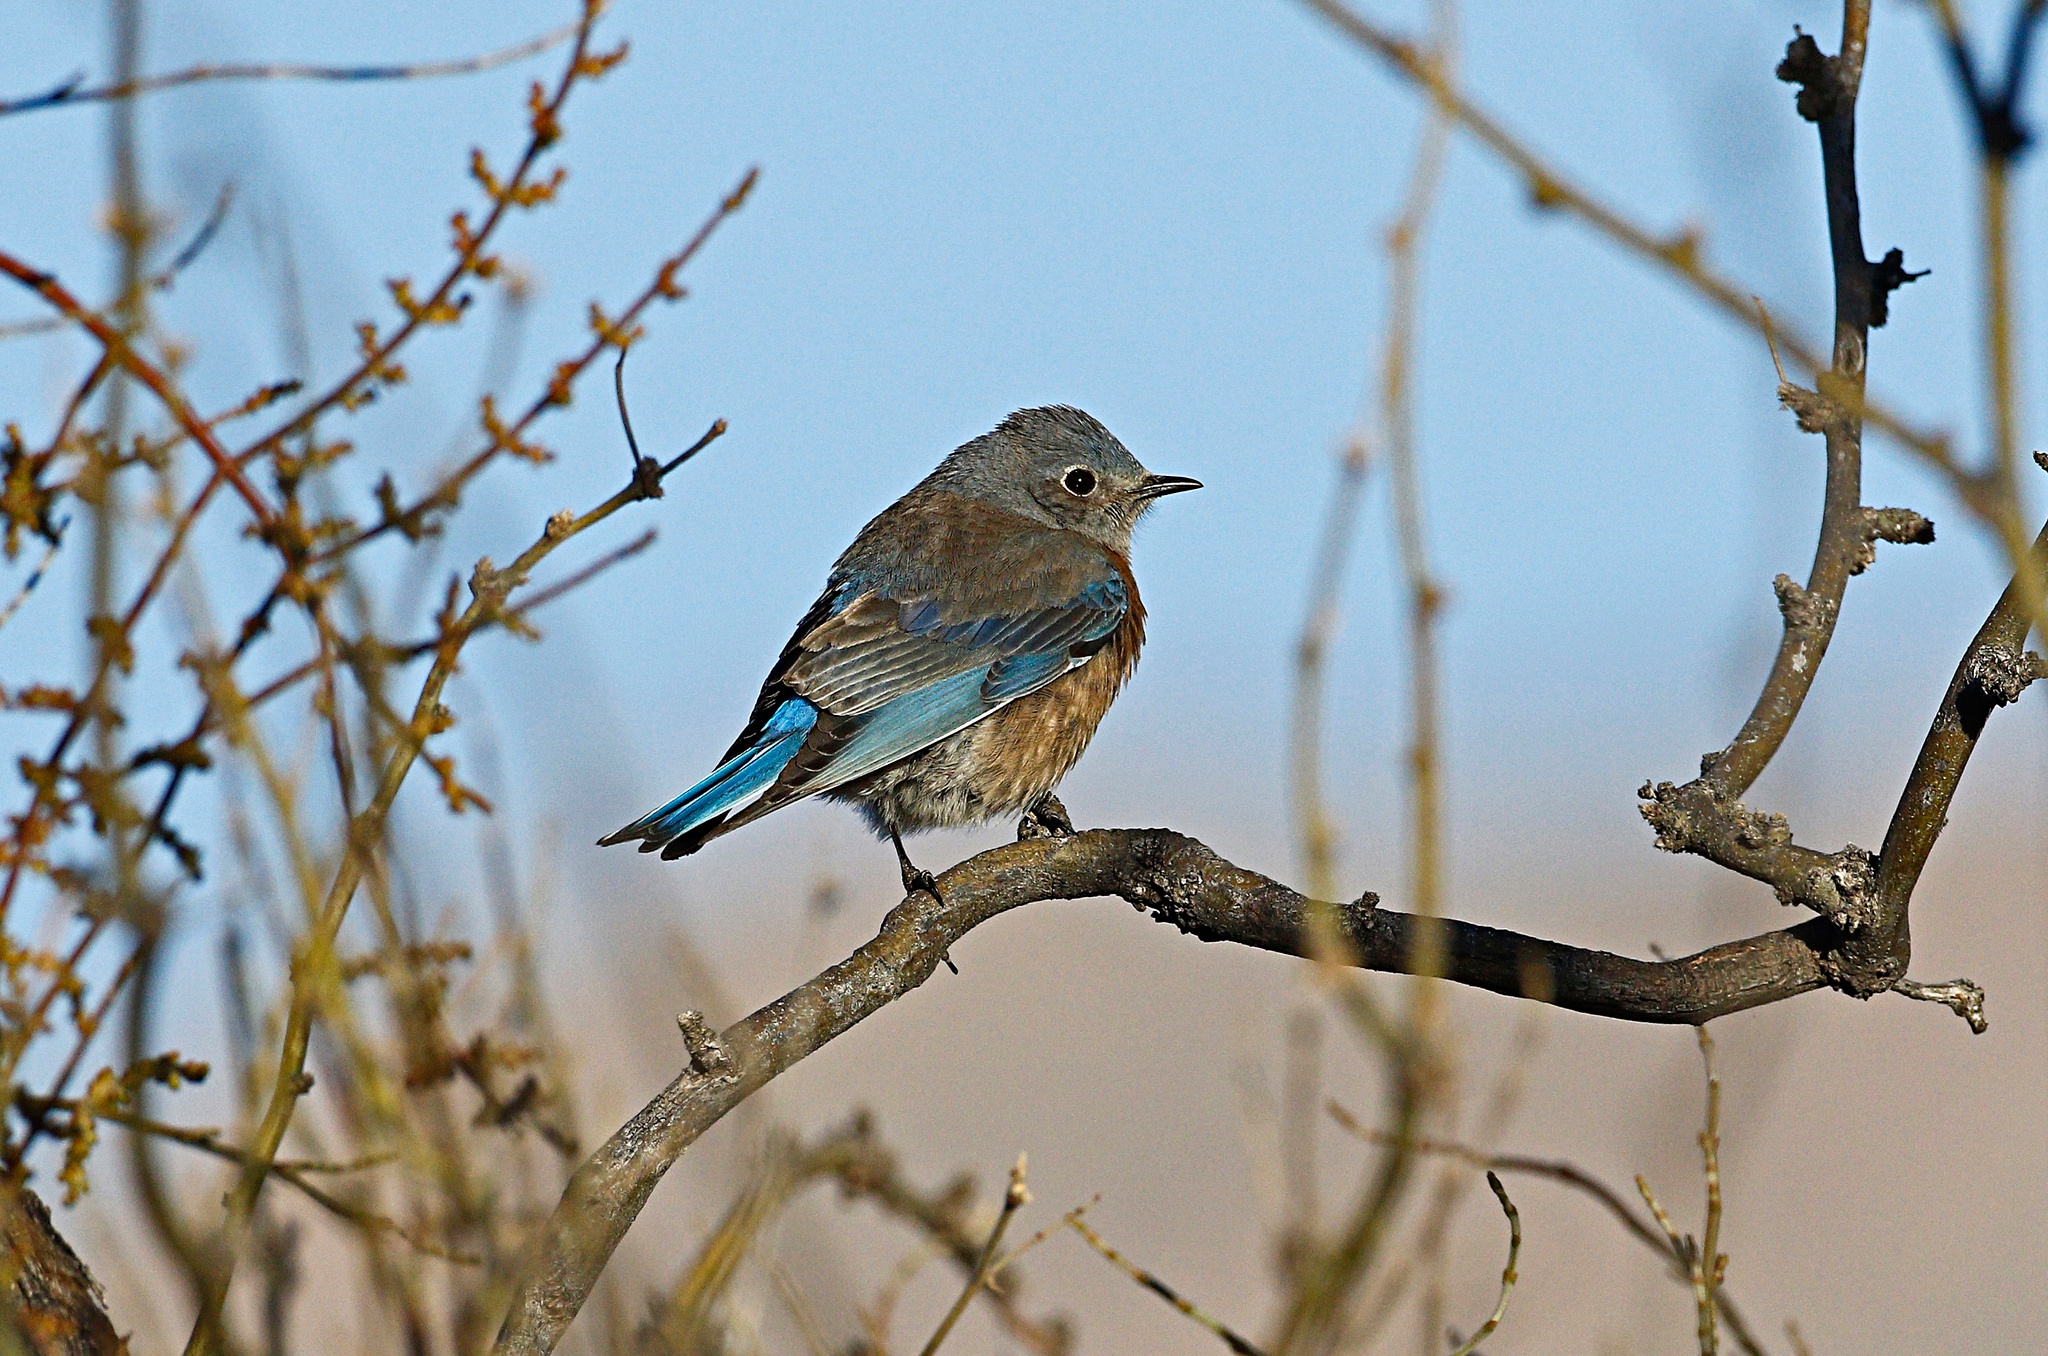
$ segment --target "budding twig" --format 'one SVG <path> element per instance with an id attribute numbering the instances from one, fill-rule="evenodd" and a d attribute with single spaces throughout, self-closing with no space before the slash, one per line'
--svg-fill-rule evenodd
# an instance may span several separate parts
<path id="1" fill-rule="evenodd" d="M 992 1275 L 990 1265 L 1014 1214 L 1032 1199 L 1025 1183 L 1026 1156 L 1022 1153 L 1011 1170 L 1009 1183 L 1000 1212 L 966 1284 L 922 1350 L 920 1356 L 934 1356 L 976 1293 Z"/>

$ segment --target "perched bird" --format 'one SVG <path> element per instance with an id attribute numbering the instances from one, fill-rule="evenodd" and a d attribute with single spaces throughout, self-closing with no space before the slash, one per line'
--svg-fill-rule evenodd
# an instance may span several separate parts
<path id="1" fill-rule="evenodd" d="M 1128 558 L 1133 527 L 1156 498 L 1201 487 L 1191 478 L 1150 474 L 1099 421 L 1076 408 L 1053 406 L 1020 411 L 953 452 L 927 478 L 866 525 L 839 559 L 762 686 L 747 725 L 711 774 L 663 806 L 600 840 L 602 846 L 632 841 L 671 860 L 794 801 L 817 794 L 853 804 L 895 846 L 906 890 L 932 889 L 932 877 L 911 865 L 902 834 L 1020 814 L 1020 837 L 1073 831 L 1053 789 L 1079 758 L 1140 655 L 1145 614 Z"/>

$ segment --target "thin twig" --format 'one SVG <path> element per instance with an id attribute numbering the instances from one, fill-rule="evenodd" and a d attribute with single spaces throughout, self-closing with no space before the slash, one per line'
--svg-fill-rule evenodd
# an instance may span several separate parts
<path id="1" fill-rule="evenodd" d="M 61 546 L 62 525 L 58 527 L 59 538 L 46 544 L 45 549 L 13 597 L 0 611 L 0 628 L 4 628 L 41 581 Z"/>
<path id="2" fill-rule="evenodd" d="M 1323 796 L 1321 771 L 1322 709 L 1328 649 L 1341 613 L 1340 596 L 1346 565 L 1352 550 L 1371 458 L 1364 440 L 1356 434 L 1348 440 L 1338 463 L 1337 480 L 1330 495 L 1311 576 L 1309 609 L 1296 644 L 1289 754 L 1292 807 L 1300 849 L 1304 888 L 1323 898 L 1336 890 L 1334 865 L 1336 832 Z"/>
<path id="3" fill-rule="evenodd" d="M 1014 1214 L 1031 1199 L 1026 1184 L 1026 1157 L 1021 1153 L 1010 1173 L 1009 1183 L 1000 1212 L 968 1281 L 922 1350 L 920 1356 L 934 1356 L 975 1295 L 992 1275 L 990 1265 Z"/>
<path id="4" fill-rule="evenodd" d="M 111 356 L 115 364 L 137 378 L 155 394 L 175 420 L 190 434 L 244 501 L 259 524 L 268 527 L 274 524 L 274 510 L 166 374 L 135 350 L 127 337 L 98 313 L 80 302 L 50 274 L 37 270 L 12 255 L 0 251 L 0 272 L 38 294 L 64 317 L 89 332 Z"/>
<path id="5" fill-rule="evenodd" d="M 1716 1322 L 1717 1308 L 1715 1300 L 1728 1259 L 1718 1251 L 1723 1205 L 1719 1165 L 1721 1088 L 1714 1062 L 1714 1044 L 1704 1023 L 1696 1032 L 1706 1075 L 1706 1120 L 1699 1141 L 1703 1156 L 1706 1197 L 1705 1229 L 1693 1272 L 1701 1356 L 1716 1356 L 1719 1344 Z"/>
<path id="6" fill-rule="evenodd" d="M 810 1356 L 831 1356 L 831 1351 L 812 1308 L 794 1279 L 778 1258 L 771 1255 L 761 1259 L 777 1293 L 796 1322 Z"/>
<path id="7" fill-rule="evenodd" d="M 1382 435 L 1388 456 L 1396 541 L 1407 594 L 1410 726 L 1407 766 L 1410 908 L 1420 917 L 1435 917 L 1443 912 L 1443 874 L 1439 627 L 1445 594 L 1429 562 L 1414 415 L 1414 374 L 1419 323 L 1423 241 L 1438 194 L 1452 125 L 1444 107 L 1433 104 L 1419 147 L 1406 201 L 1386 240 L 1392 282 L 1380 385 Z M 1432 32 L 1426 57 L 1437 79 L 1455 79 L 1456 15 L 1450 0 L 1432 5 Z M 1417 1041 L 1429 1038 L 1437 987 L 1424 981 L 1410 990 L 1412 1035 Z M 1417 935 L 1425 950 L 1415 967 L 1425 977 L 1438 969 L 1439 934 L 1426 926 Z"/>
<path id="8" fill-rule="evenodd" d="M 1672 1250 L 1669 1239 L 1641 1218 L 1618 1191 L 1571 1162 L 1518 1155 L 1488 1153 L 1454 1141 L 1418 1139 L 1413 1146 L 1418 1153 L 1455 1159 L 1480 1169 L 1547 1179 L 1584 1194 L 1606 1211 L 1630 1235 L 1672 1266 L 1679 1282 L 1690 1287 L 1690 1275 L 1684 1258 Z M 1715 1302 L 1723 1322 L 1747 1356 L 1766 1356 L 1749 1329 L 1746 1321 L 1723 1287 L 1716 1287 Z M 1330 1116 L 1348 1133 L 1370 1144 L 1385 1145 L 1392 1139 L 1388 1133 L 1365 1126 L 1344 1106 L 1332 1101 L 1325 1104 Z"/>
<path id="9" fill-rule="evenodd" d="M 1266 1356 L 1260 1348 L 1199 1308 L 1151 1272 L 1136 1265 L 1112 1247 L 1075 1213 L 1065 1217 L 1062 1222 L 1078 1234 L 1099 1254 L 1121 1270 L 1137 1284 L 1157 1295 L 1179 1312 L 1216 1336 L 1237 1356 Z"/>
<path id="10" fill-rule="evenodd" d="M 1522 1238 L 1520 1216 L 1496 1174 L 1488 1170 L 1486 1178 L 1509 1222 L 1511 1231 L 1509 1255 L 1502 1274 L 1499 1297 L 1495 1308 L 1474 1334 L 1452 1352 L 1449 1356 L 1472 1356 L 1480 1344 L 1496 1330 L 1504 1317 L 1517 1277 L 1517 1265 Z"/>
<path id="11" fill-rule="evenodd" d="M 390 1155 L 373 1155 L 346 1164 L 309 1161 L 279 1161 L 268 1164 L 267 1173 L 287 1183 L 337 1217 L 366 1230 L 392 1235 L 420 1253 L 465 1266 L 481 1266 L 483 1259 L 475 1254 L 446 1247 L 393 1219 L 349 1203 L 306 1179 L 313 1174 L 343 1174 L 363 1170 L 390 1161 Z M 131 1113 L 114 1110 L 98 1110 L 94 1116 L 136 1133 L 169 1141 L 238 1165 L 249 1163 L 248 1152 L 222 1140 L 217 1130 L 176 1126 Z M 61 1109 L 75 1107 L 73 1099 L 37 1099 L 31 1101 Z"/>
<path id="12" fill-rule="evenodd" d="M 334 66 L 290 63 L 204 63 L 175 71 L 97 86 L 85 87 L 83 74 L 74 76 L 39 94 L 0 101 L 0 116 L 42 109 L 124 99 L 196 83 L 227 80 L 304 80 L 330 82 L 383 81 L 431 78 L 480 72 L 511 64 L 555 47 L 575 36 L 580 25 L 571 23 L 529 40 L 475 57 L 401 65 Z"/>
<path id="13" fill-rule="evenodd" d="M 168 263 L 147 281 L 151 290 L 168 290 L 183 271 L 196 261 L 212 242 L 225 221 L 235 199 L 235 185 L 232 180 L 223 184 L 210 211 L 190 240 L 176 252 Z"/>

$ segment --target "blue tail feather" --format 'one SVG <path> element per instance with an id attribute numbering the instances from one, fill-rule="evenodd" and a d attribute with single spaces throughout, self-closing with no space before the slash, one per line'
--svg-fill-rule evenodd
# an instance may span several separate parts
<path id="1" fill-rule="evenodd" d="M 766 788 L 795 756 L 818 718 L 818 710 L 805 700 L 793 699 L 784 702 L 772 715 L 753 744 L 715 769 L 711 774 L 663 806 L 599 841 L 601 846 L 641 839 L 644 851 L 663 846 L 737 807 Z"/>

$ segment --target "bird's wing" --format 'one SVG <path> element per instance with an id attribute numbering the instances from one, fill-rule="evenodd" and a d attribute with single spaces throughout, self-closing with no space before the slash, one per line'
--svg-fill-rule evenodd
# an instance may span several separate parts
<path id="1" fill-rule="evenodd" d="M 1098 575 L 1076 589 L 1022 603 L 1006 584 L 1002 601 L 976 597 L 973 590 L 949 586 L 946 598 L 892 596 L 888 591 L 863 592 L 802 640 L 798 657 L 780 679 L 784 688 L 820 709 L 820 721 L 772 793 L 778 800 L 840 787 L 922 750 L 1076 668 L 1105 646 L 1129 609 L 1129 589 L 1105 554 Z"/>
<path id="2" fill-rule="evenodd" d="M 952 528 L 899 535 L 888 553 L 861 549 L 885 514 L 841 561 L 825 591 L 800 624 L 764 684 L 748 724 L 713 774 L 669 803 L 602 841 L 641 841 L 671 857 L 788 802 L 846 785 L 928 747 L 1078 667 L 1107 644 L 1131 606 L 1126 573 L 1104 549 L 1073 534 L 1044 529 L 1005 514 L 1006 523 L 982 524 L 964 541 L 956 513 Z"/>

